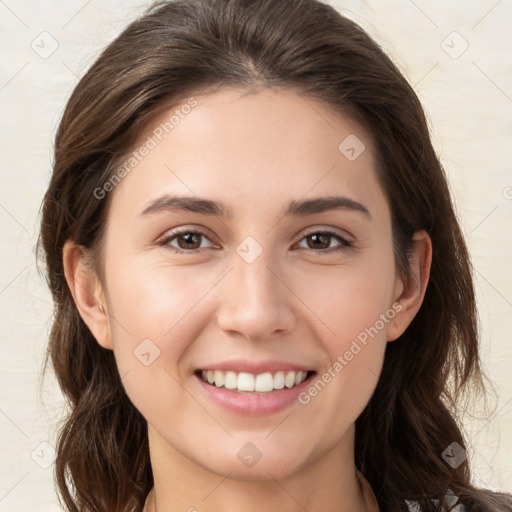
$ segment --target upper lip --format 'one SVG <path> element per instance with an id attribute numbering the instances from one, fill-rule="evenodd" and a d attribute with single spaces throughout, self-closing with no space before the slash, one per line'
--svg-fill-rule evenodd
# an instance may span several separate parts
<path id="1" fill-rule="evenodd" d="M 200 367 L 200 370 L 209 371 L 219 370 L 220 371 L 232 371 L 238 373 L 242 372 L 251 373 L 256 375 L 268 372 L 273 373 L 279 371 L 312 371 L 311 367 L 280 360 L 265 360 L 261 361 L 245 360 L 231 360 L 208 364 L 208 365 Z"/>

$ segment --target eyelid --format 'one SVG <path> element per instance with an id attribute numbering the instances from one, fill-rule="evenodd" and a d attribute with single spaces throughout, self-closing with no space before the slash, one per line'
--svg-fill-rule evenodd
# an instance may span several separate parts
<path id="1" fill-rule="evenodd" d="M 327 233 L 338 236 L 350 242 L 354 240 L 354 237 L 350 233 L 346 231 L 341 229 L 328 226 L 321 226 L 316 225 L 311 228 L 307 228 L 301 232 L 300 237 L 301 235 L 300 241 L 304 237 L 312 234 L 319 233 Z"/>

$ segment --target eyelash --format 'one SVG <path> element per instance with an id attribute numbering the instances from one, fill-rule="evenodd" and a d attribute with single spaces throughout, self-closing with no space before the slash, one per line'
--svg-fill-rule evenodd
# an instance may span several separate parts
<path id="1" fill-rule="evenodd" d="M 300 242 L 309 236 L 318 234 L 335 238 L 342 243 L 338 246 L 330 249 L 310 250 L 319 255 L 337 253 L 335 252 L 347 251 L 354 248 L 353 244 L 348 240 L 337 233 L 329 230 L 317 230 L 305 234 L 300 240 Z M 170 235 L 162 240 L 158 245 L 165 246 L 169 246 L 170 242 L 179 237 L 188 234 L 199 235 L 203 237 L 208 238 L 206 234 L 200 231 L 186 229 L 171 233 Z M 202 253 L 204 249 L 194 249 L 186 250 L 170 246 L 174 253 L 179 254 L 195 254 Z"/>

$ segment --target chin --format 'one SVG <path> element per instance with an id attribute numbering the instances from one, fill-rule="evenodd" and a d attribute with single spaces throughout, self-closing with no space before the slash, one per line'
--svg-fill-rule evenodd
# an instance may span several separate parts
<path id="1" fill-rule="evenodd" d="M 261 458 L 251 465 L 247 465 L 242 462 L 237 455 L 235 462 L 230 456 L 225 462 L 223 475 L 229 474 L 230 479 L 242 481 L 267 481 L 271 479 L 280 479 L 285 478 L 299 471 L 304 463 L 304 460 L 293 457 L 291 453 L 286 454 L 273 451 L 271 455 L 262 453 Z M 297 454 L 298 450 L 294 452 Z"/>

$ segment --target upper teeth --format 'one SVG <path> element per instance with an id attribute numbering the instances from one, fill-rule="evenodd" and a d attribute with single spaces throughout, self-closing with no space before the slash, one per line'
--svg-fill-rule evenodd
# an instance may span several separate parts
<path id="1" fill-rule="evenodd" d="M 217 370 L 213 371 L 206 371 L 202 370 L 202 380 L 218 387 L 224 386 L 226 389 L 233 390 L 253 392 L 268 392 L 274 389 L 282 389 L 285 387 L 290 388 L 306 380 L 307 372 L 303 371 L 287 371 L 289 372 L 279 371 L 274 374 L 268 372 L 256 375 L 250 373 L 229 371 L 226 372 Z"/>

